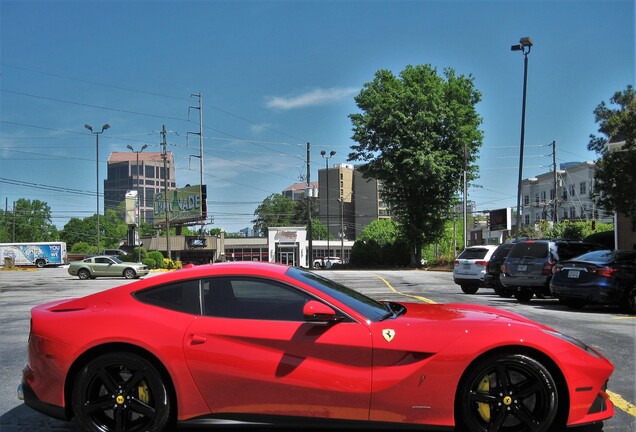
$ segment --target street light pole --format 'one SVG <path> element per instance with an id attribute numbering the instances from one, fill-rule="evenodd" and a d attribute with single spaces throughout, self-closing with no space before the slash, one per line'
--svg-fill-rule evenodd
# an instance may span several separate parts
<path id="1" fill-rule="evenodd" d="M 136 154 L 136 182 L 137 198 L 136 219 L 136 224 L 138 228 L 138 237 L 140 237 L 140 207 L 139 202 L 140 198 L 139 187 L 140 180 L 139 167 L 139 153 L 144 152 L 142 151 L 148 147 L 148 145 L 144 144 L 139 151 L 135 151 L 131 144 L 126 147 Z M 138 262 L 142 261 L 141 258 L 140 246 L 136 244 L 138 251 Z"/>
<path id="2" fill-rule="evenodd" d="M 96 206 L 97 224 L 96 233 L 97 253 L 100 254 L 100 224 L 99 201 L 99 135 L 109 128 L 109 124 L 104 124 L 100 132 L 95 132 L 90 125 L 86 124 L 83 126 L 96 136 Z"/>
<path id="3" fill-rule="evenodd" d="M 524 56 L 524 77 L 523 86 L 522 109 L 520 148 L 519 170 L 518 179 L 517 208 L 516 233 L 517 237 L 519 234 L 521 223 L 521 205 L 522 183 L 523 156 L 524 150 L 525 122 L 526 100 L 527 81 L 528 55 L 533 45 L 531 38 L 527 37 L 520 38 L 519 45 L 510 46 L 512 51 L 521 51 Z"/>
<path id="4" fill-rule="evenodd" d="M 326 187 L 327 191 L 326 198 L 326 211 L 327 233 L 327 262 L 325 263 L 325 267 L 329 261 L 330 251 L 329 236 L 330 238 L 329 219 L 329 161 L 336 153 L 335 151 L 331 150 L 328 157 L 325 150 L 321 150 L 321 156 L 325 159 L 326 171 Z"/>

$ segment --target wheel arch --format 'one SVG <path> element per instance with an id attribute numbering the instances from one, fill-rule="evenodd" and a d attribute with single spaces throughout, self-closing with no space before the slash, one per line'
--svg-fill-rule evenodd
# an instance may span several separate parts
<path id="1" fill-rule="evenodd" d="M 117 351 L 135 354 L 143 358 L 151 363 L 162 377 L 166 386 L 167 391 L 172 402 L 172 409 L 171 418 L 174 420 L 178 418 L 178 403 L 174 386 L 172 379 L 168 371 L 160 360 L 152 353 L 145 349 L 138 346 L 126 343 L 109 343 L 93 347 L 82 354 L 74 361 L 66 376 L 64 387 L 65 412 L 68 419 L 74 416 L 72 405 L 72 401 L 73 385 L 79 372 L 87 363 L 101 355 Z"/>
<path id="2" fill-rule="evenodd" d="M 555 381 L 559 395 L 559 402 L 555 425 L 565 426 L 567 422 L 570 409 L 570 395 L 565 377 L 554 360 L 544 353 L 536 349 L 530 347 L 518 345 L 510 345 L 492 349 L 481 354 L 472 361 L 466 368 L 459 379 L 457 387 L 455 390 L 454 407 L 454 415 L 457 417 L 459 401 L 459 390 L 464 384 L 470 372 L 474 366 L 485 358 L 495 355 L 505 355 L 518 354 L 527 356 L 532 358 L 539 362 L 548 369 Z"/>

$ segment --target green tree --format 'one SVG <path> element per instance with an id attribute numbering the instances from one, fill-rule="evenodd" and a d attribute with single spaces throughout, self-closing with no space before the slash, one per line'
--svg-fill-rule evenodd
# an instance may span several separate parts
<path id="1" fill-rule="evenodd" d="M 20 198 L 15 203 L 14 209 L 5 215 L 4 221 L 7 234 L 5 241 L 28 242 L 55 241 L 59 239 L 59 233 L 52 221 L 51 210 L 48 204 L 39 200 L 31 200 Z M 3 236 L 5 230 L 3 228 Z"/>
<path id="2" fill-rule="evenodd" d="M 409 242 L 412 266 L 420 262 L 422 245 L 434 242 L 442 234 L 447 213 L 461 184 L 463 170 L 466 165 L 469 180 L 477 176 L 476 155 L 482 143 L 483 133 L 478 129 L 481 119 L 475 108 L 481 97 L 470 76 L 458 75 L 450 68 L 446 69 L 441 77 L 431 65 L 408 66 L 397 77 L 387 70 L 378 71 L 373 81 L 365 84 L 355 100 L 361 112 L 349 116 L 353 125 L 353 138 L 358 144 L 353 146 L 348 160 L 365 162 L 360 169 L 365 175 L 380 180 L 384 187 L 383 197 L 400 226 L 403 238 Z"/>
<path id="3" fill-rule="evenodd" d="M 608 210 L 620 212 L 632 219 L 632 225 L 636 228 L 636 182 L 636 119 L 636 96 L 632 85 L 628 85 L 625 90 L 616 92 L 610 99 L 610 104 L 617 107 L 612 109 L 603 101 L 594 109 L 595 120 L 599 127 L 600 136 L 590 135 L 588 149 L 596 152 L 602 156 L 597 161 L 597 169 L 595 175 L 594 195 L 597 205 Z M 620 151 L 607 151 L 606 144 L 610 142 L 625 142 Z"/>
<path id="4" fill-rule="evenodd" d="M 272 194 L 266 198 L 256 209 L 254 213 L 257 218 L 251 222 L 254 224 L 254 231 L 265 237 L 268 231 L 268 227 L 277 226 L 282 226 L 305 225 L 305 221 L 299 221 L 295 219 L 297 202 L 280 194 Z"/>
<path id="5" fill-rule="evenodd" d="M 323 224 L 317 219 L 312 219 L 312 235 L 313 240 L 326 240 L 329 234 L 329 239 L 334 239 L 334 236 L 328 233 L 327 227 Z"/>
<path id="6" fill-rule="evenodd" d="M 399 228 L 394 220 L 390 219 L 380 219 L 372 222 L 363 229 L 358 239 L 364 241 L 368 241 L 373 240 L 381 246 L 395 243 L 398 238 L 399 238 L 400 234 Z"/>

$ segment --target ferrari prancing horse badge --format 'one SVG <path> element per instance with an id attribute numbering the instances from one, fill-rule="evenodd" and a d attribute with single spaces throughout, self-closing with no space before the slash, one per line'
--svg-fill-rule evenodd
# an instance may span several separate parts
<path id="1" fill-rule="evenodd" d="M 395 334 L 395 330 L 391 329 L 383 329 L 382 334 L 384 338 L 387 342 L 391 342 L 394 338 L 396 333 Z"/>

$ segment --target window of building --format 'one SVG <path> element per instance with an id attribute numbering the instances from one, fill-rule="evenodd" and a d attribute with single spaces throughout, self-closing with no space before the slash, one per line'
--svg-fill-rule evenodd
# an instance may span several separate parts
<path id="1" fill-rule="evenodd" d="M 536 194 L 535 195 L 535 204 L 539 204 L 540 200 L 540 197 L 538 193 Z"/>
<path id="2" fill-rule="evenodd" d="M 575 186 L 574 184 L 570 184 L 569 187 L 569 193 L 571 197 L 575 196 Z"/>
<path id="3" fill-rule="evenodd" d="M 529 195 L 524 195 L 523 198 L 523 205 L 529 205 Z"/>
<path id="4" fill-rule="evenodd" d="M 529 225 L 530 223 L 530 215 L 525 215 L 524 218 L 524 223 L 525 225 Z"/>
<path id="5" fill-rule="evenodd" d="M 580 182 L 579 187 L 580 195 L 585 195 L 586 193 L 586 182 L 584 181 L 582 182 Z"/>
<path id="6" fill-rule="evenodd" d="M 546 201 L 546 191 L 541 191 L 540 194 L 540 198 L 541 202 L 545 203 Z"/>
<path id="7" fill-rule="evenodd" d="M 570 206 L 570 218 L 572 219 L 576 218 L 576 209 L 573 205 L 571 208 Z"/>
<path id="8" fill-rule="evenodd" d="M 155 167 L 146 165 L 145 168 L 145 177 L 148 178 L 155 178 Z"/>

